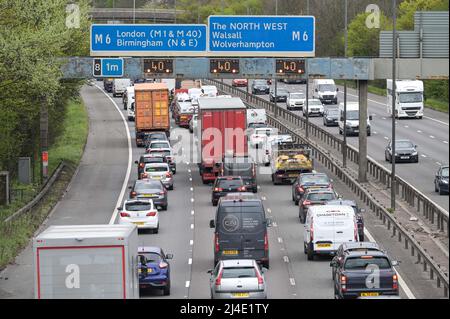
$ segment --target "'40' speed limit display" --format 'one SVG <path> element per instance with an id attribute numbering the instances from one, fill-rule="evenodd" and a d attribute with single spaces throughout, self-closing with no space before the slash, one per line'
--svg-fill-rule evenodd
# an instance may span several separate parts
<path id="1" fill-rule="evenodd" d="M 173 73 L 173 60 L 171 59 L 144 59 L 144 73 L 149 74 L 169 74 Z"/>
<path id="2" fill-rule="evenodd" d="M 303 59 L 277 59 L 276 62 L 276 73 L 279 74 L 304 74 L 305 72 L 305 60 Z"/>

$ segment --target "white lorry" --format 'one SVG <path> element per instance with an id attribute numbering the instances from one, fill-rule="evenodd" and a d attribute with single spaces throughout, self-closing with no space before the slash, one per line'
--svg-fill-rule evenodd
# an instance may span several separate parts
<path id="1" fill-rule="evenodd" d="M 424 112 L 424 86 L 422 81 L 418 80 L 396 80 L 396 94 L 395 117 L 398 118 L 417 118 L 422 119 Z M 392 79 L 387 79 L 387 112 L 391 117 L 393 114 L 392 110 L 393 90 L 393 83 Z"/>
<path id="2" fill-rule="evenodd" d="M 120 79 L 115 79 L 113 80 L 112 91 L 113 96 L 122 96 L 125 92 L 127 88 L 128 87 L 132 86 L 132 83 L 130 79 L 126 78 L 118 78 Z"/>
<path id="3" fill-rule="evenodd" d="M 138 235 L 136 225 L 91 225 L 69 226 L 51 226 L 33 239 L 34 267 L 34 278 L 35 298 L 40 299 L 132 299 L 139 298 L 138 260 Z"/>
<path id="4" fill-rule="evenodd" d="M 342 243 L 355 242 L 359 241 L 358 232 L 357 221 L 354 209 L 350 206 L 340 205 L 318 205 L 309 207 L 306 218 L 304 228 L 304 250 L 308 260 L 313 260 L 315 255 L 334 255 Z"/>
<path id="5" fill-rule="evenodd" d="M 338 93 L 336 93 L 340 90 L 336 87 L 334 80 L 330 79 L 315 79 L 313 82 L 313 98 L 318 99 L 324 104 L 326 103 L 333 104 L 338 104 Z"/>
<path id="6" fill-rule="evenodd" d="M 346 135 L 359 135 L 359 102 L 347 102 L 347 113 L 346 111 L 347 116 L 345 126 L 344 123 L 344 103 L 339 103 L 339 119 L 338 123 L 339 129 L 339 134 L 343 135 L 344 129 L 344 125 L 345 127 Z M 372 120 L 372 116 L 370 114 L 367 118 L 367 135 L 371 137 L 371 126 L 370 121 Z"/>

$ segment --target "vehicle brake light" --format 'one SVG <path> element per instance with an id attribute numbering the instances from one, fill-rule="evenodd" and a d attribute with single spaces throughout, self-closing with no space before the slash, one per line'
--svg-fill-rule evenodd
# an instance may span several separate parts
<path id="1" fill-rule="evenodd" d="M 166 191 L 162 191 L 164 192 L 159 192 L 159 195 L 165 195 L 166 193 Z"/>
<path id="2" fill-rule="evenodd" d="M 311 217 L 310 233 L 310 242 L 313 242 L 314 240 L 314 230 L 313 217 Z"/>
<path id="3" fill-rule="evenodd" d="M 154 212 L 150 212 L 145 215 L 147 216 L 151 216 L 152 217 L 156 216 L 156 212 L 152 211 Z"/>
<path id="4" fill-rule="evenodd" d="M 172 176 L 173 175 L 169 172 L 167 172 L 166 175 L 166 177 L 171 178 Z"/>
<path id="5" fill-rule="evenodd" d="M 258 285 L 262 285 L 264 284 L 264 280 L 259 271 L 258 269 L 256 272 L 256 273 L 258 281 Z"/>
<path id="6" fill-rule="evenodd" d="M 168 263 L 167 263 L 163 261 L 161 261 L 159 265 L 159 268 L 164 269 L 168 267 Z"/>
<path id="7" fill-rule="evenodd" d="M 216 188 L 218 187 L 214 188 L 214 192 L 220 192 L 224 190 L 221 188 Z"/>
<path id="8" fill-rule="evenodd" d="M 244 186 L 240 187 L 237 189 L 242 192 L 245 192 L 246 191 L 246 187 Z"/>
<path id="9" fill-rule="evenodd" d="M 264 250 L 267 251 L 269 250 L 268 235 L 266 231 L 264 238 Z"/>
<path id="10" fill-rule="evenodd" d="M 358 230 L 357 223 L 358 222 L 354 221 L 354 238 L 356 243 L 358 240 Z"/>
<path id="11" fill-rule="evenodd" d="M 216 279 L 215 284 L 216 286 L 220 286 L 221 284 L 221 282 L 223 270 L 220 270 L 220 271 Z"/>
<path id="12" fill-rule="evenodd" d="M 219 240 L 218 235 L 219 234 L 215 233 L 214 244 L 215 242 L 215 251 L 216 253 L 219 252 L 219 247 L 220 249 L 219 244 Z"/>
<path id="13" fill-rule="evenodd" d="M 306 199 L 303 203 L 304 207 L 305 206 L 311 205 L 311 201 L 307 200 Z"/>
<path id="14" fill-rule="evenodd" d="M 143 179 L 148 178 L 148 174 L 144 173 L 142 174 L 141 175 L 141 179 Z"/>
<path id="15" fill-rule="evenodd" d="M 139 166 L 140 168 L 144 168 L 145 166 L 145 164 L 144 163 L 140 163 Z"/>
<path id="16" fill-rule="evenodd" d="M 361 259 L 373 259 L 373 256 L 361 256 Z"/>
<path id="17" fill-rule="evenodd" d="M 396 273 L 394 276 L 393 274 L 393 288 L 394 290 L 398 290 L 398 277 Z"/>
<path id="18" fill-rule="evenodd" d="M 121 212 L 120 215 L 122 217 L 130 217 L 130 215 L 129 214 L 125 212 Z"/>
<path id="19" fill-rule="evenodd" d="M 133 198 L 138 194 L 134 191 L 133 190 L 130 194 L 130 197 Z"/>
<path id="20" fill-rule="evenodd" d="M 345 292 L 346 291 L 347 291 L 346 285 L 347 283 L 347 277 L 345 275 L 341 275 L 340 279 L 341 287 L 341 291 Z"/>
<path id="21" fill-rule="evenodd" d="M 298 185 L 297 188 L 298 191 L 302 193 L 304 192 L 304 188 Z"/>

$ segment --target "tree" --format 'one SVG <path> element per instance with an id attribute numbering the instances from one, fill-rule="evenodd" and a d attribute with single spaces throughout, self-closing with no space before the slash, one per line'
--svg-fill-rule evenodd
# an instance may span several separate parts
<path id="1" fill-rule="evenodd" d="M 416 11 L 449 11 L 449 0 L 406 0 L 400 4 L 398 12 L 399 17 L 397 26 L 399 30 L 414 30 L 414 15 Z"/>

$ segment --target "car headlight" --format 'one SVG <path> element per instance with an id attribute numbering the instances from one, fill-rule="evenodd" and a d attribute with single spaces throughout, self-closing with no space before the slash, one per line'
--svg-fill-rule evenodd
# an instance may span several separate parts
<path id="1" fill-rule="evenodd" d="M 412 153 L 412 156 L 417 156 L 418 154 L 418 152 L 416 151 Z"/>
<path id="2" fill-rule="evenodd" d="M 395 156 L 398 156 L 398 153 L 396 151 Z"/>
<path id="3" fill-rule="evenodd" d="M 450 182 L 447 180 L 442 180 L 440 181 L 444 184 L 448 184 Z"/>

